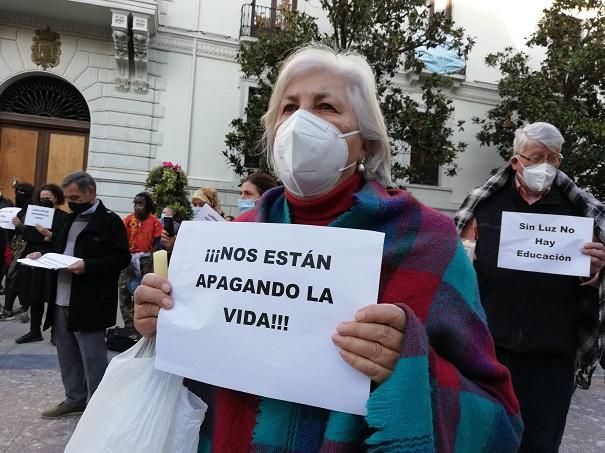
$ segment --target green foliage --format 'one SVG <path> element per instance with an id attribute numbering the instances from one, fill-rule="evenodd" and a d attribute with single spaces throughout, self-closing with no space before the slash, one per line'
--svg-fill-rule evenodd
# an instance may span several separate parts
<path id="1" fill-rule="evenodd" d="M 600 199 L 605 199 L 605 6 L 601 0 L 555 0 L 552 6 L 544 11 L 538 25 L 538 29 L 527 41 L 528 48 L 541 47 L 547 51 L 537 70 L 531 69 L 528 55 L 508 48 L 488 56 L 485 63 L 500 70 L 504 74 L 499 84 L 499 93 L 502 99 L 501 103 L 489 111 L 486 119 L 473 118 L 474 122 L 482 125 L 482 129 L 477 136 L 482 145 L 495 145 L 502 157 L 509 158 L 512 153 L 513 131 L 524 124 L 539 121 L 546 121 L 558 127 L 565 139 L 562 152 L 565 156 L 560 169 L 577 180 L 578 184 Z M 591 18 L 580 19 L 569 14 L 570 10 L 589 11 Z"/>
<path id="2" fill-rule="evenodd" d="M 448 43 L 465 59 L 474 41 L 465 35 L 463 28 L 455 28 L 452 18 L 442 12 L 431 16 L 425 0 L 392 0 L 387 2 L 374 0 L 320 0 L 321 5 L 331 24 L 331 32 L 323 35 L 318 32 L 315 19 L 300 13 L 293 12 L 285 14 L 287 28 L 244 46 L 238 55 L 244 76 L 258 82 L 258 90 L 248 103 L 245 119 L 236 119 L 231 124 L 232 131 L 225 137 L 228 150 L 223 153 L 237 174 L 243 174 L 255 166 L 267 172 L 266 160 L 261 146 L 262 132 L 260 118 L 267 108 L 272 86 L 276 79 L 280 63 L 300 45 L 311 42 L 322 42 L 334 48 L 353 50 L 366 56 L 375 73 L 381 105 L 392 143 L 393 154 L 409 153 L 412 149 L 421 153 L 421 167 L 444 165 L 448 174 L 456 174 L 455 156 L 466 148 L 466 144 L 452 142 L 453 128 L 447 124 L 454 110 L 452 103 L 441 91 L 451 83 L 448 77 L 423 74 L 419 79 L 423 106 L 392 82 L 393 77 L 400 72 L 421 73 L 424 64 L 416 58 L 416 50 L 422 46 L 431 48 Z M 393 169 L 394 180 L 415 177 L 423 168 L 395 163 Z M 458 122 L 455 128 L 462 131 L 463 122 Z"/>
<path id="3" fill-rule="evenodd" d="M 238 60 L 246 78 L 252 79 L 256 82 L 256 86 L 249 97 L 245 112 L 245 119 L 237 118 L 231 122 L 231 130 L 226 137 L 227 150 L 222 153 L 239 176 L 259 170 L 270 173 L 262 144 L 263 127 L 260 119 L 267 109 L 273 85 L 276 81 L 280 64 L 292 50 L 306 43 L 319 40 L 320 36 L 314 18 L 294 12 L 283 11 L 286 27 L 279 29 L 274 29 L 270 35 L 259 37 L 257 41 L 244 46 L 238 54 Z"/>
<path id="4" fill-rule="evenodd" d="M 156 208 L 155 215 L 159 217 L 162 211 L 165 207 L 171 207 L 175 212 L 175 219 L 179 221 L 191 219 L 192 215 L 192 211 L 187 190 L 188 184 L 188 180 L 186 175 L 179 165 L 168 162 L 163 162 L 161 166 L 156 167 L 150 171 L 145 183 L 145 188 L 150 192 Z"/>

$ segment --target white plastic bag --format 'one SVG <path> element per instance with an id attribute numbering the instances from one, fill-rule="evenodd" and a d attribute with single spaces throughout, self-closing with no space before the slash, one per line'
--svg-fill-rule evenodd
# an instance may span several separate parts
<path id="1" fill-rule="evenodd" d="M 196 453 L 199 439 L 199 429 L 208 406 L 181 383 L 184 378 L 154 369 L 155 342 L 144 338 L 131 348 L 112 359 L 98 388 L 89 402 L 64 452 L 67 453 Z"/>

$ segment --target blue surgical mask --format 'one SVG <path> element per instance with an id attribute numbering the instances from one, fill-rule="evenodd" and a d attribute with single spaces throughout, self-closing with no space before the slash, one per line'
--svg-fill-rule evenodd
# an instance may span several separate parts
<path id="1" fill-rule="evenodd" d="M 241 214 L 255 207 L 255 200 L 249 199 L 238 199 L 238 209 L 240 214 Z"/>

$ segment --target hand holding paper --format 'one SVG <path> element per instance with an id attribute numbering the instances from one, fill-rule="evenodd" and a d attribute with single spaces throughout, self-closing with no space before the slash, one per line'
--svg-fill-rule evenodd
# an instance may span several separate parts
<path id="1" fill-rule="evenodd" d="M 203 205 L 197 212 L 193 220 L 198 221 L 215 221 L 222 222 L 226 220 L 207 204 Z"/>
<path id="2" fill-rule="evenodd" d="M 395 306 L 366 310 L 377 298 L 384 234 L 368 231 L 294 225 L 245 223 L 183 222 L 170 265 L 170 284 L 156 275 L 145 277 L 134 298 L 139 308 L 134 316 L 149 324 L 136 329 L 153 333 L 156 321 L 152 318 L 159 313 L 156 350 L 156 368 L 217 386 L 272 398 L 361 415 L 367 412 L 366 404 L 370 388 L 369 374 L 379 382 L 387 378 L 394 366 L 393 357 L 388 350 L 402 343 L 406 316 Z M 356 319 L 352 329 L 339 332 L 344 341 L 339 346 L 347 352 L 341 357 L 331 338 L 340 322 Z M 174 307 L 170 310 L 159 310 L 160 304 L 172 305 L 171 299 L 159 288 L 165 284 L 172 288 Z M 381 357 L 372 356 L 378 342 Z M 153 283 L 154 288 L 144 287 L 146 282 Z"/>
<path id="3" fill-rule="evenodd" d="M 29 258 L 34 256 L 34 252 L 26 258 L 18 259 L 18 263 L 32 267 L 36 267 L 56 270 L 63 269 L 67 269 L 71 266 L 80 262 L 83 268 L 84 263 L 82 259 L 72 256 L 53 253 L 48 253 L 36 259 Z"/>
<path id="4" fill-rule="evenodd" d="M 39 224 L 34 225 L 34 226 L 39 233 L 46 238 L 50 238 L 52 236 L 52 232 L 48 229 Z"/>
<path id="5" fill-rule="evenodd" d="M 51 229 L 54 216 L 55 210 L 54 208 L 48 208 L 41 206 L 33 205 L 29 205 L 27 209 L 25 220 L 25 225 L 31 226 L 40 225 L 43 227 Z"/>
<path id="6" fill-rule="evenodd" d="M 404 311 L 395 305 L 384 304 L 382 305 L 370 305 L 360 310 L 356 313 L 354 322 L 345 322 L 338 325 L 337 333 L 332 336 L 333 343 L 341 348 L 340 354 L 349 365 L 365 374 L 377 383 L 381 383 L 389 377 L 396 365 L 403 345 L 404 335 L 407 319 Z"/>
<path id="7" fill-rule="evenodd" d="M 67 267 L 67 271 L 68 271 L 76 275 L 80 275 L 84 273 L 85 271 L 85 265 L 84 261 L 80 259 Z"/>
<path id="8" fill-rule="evenodd" d="M 18 213 L 19 213 L 21 209 L 17 207 L 8 207 L 0 209 L 0 228 L 8 229 L 13 230 L 15 229 L 15 225 L 13 221 Z"/>
<path id="9" fill-rule="evenodd" d="M 593 276 L 597 274 L 602 270 L 605 265 L 605 247 L 602 243 L 598 242 L 590 242 L 585 244 L 582 250 L 582 253 L 591 257 L 590 260 L 590 275 Z"/>
<path id="10" fill-rule="evenodd" d="M 144 336 L 150 338 L 155 337 L 157 326 L 157 318 L 161 308 L 168 309 L 172 307 L 173 303 L 170 293 L 172 288 L 169 282 L 164 276 L 154 273 L 148 273 L 142 278 L 142 283 L 135 291 L 134 298 L 135 302 L 134 309 L 134 323 L 136 330 Z M 156 266 L 154 262 L 154 271 Z"/>

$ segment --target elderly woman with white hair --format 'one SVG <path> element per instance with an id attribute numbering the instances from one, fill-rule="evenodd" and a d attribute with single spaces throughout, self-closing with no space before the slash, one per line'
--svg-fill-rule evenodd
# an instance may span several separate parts
<path id="1" fill-rule="evenodd" d="M 224 389 L 217 390 L 213 416 L 208 421 L 202 442 L 214 452 L 243 452 L 464 451 L 469 452 L 516 451 L 522 427 L 508 371 L 495 360 L 492 342 L 479 301 L 475 276 L 450 218 L 421 204 L 406 191 L 386 189 L 390 182 L 390 145 L 377 99 L 376 84 L 370 67 L 362 56 L 337 52 L 313 45 L 297 51 L 283 63 L 264 121 L 267 153 L 285 186 L 267 191 L 254 209 L 243 214 L 238 221 L 305 224 L 378 231 L 386 233 L 383 256 L 378 302 L 361 309 L 352 320 L 343 319 L 332 338 L 344 361 L 373 379 L 366 418 Z M 170 282 L 156 275 L 147 275 L 136 294 L 136 328 L 146 336 L 155 334 L 157 311 L 171 307 Z"/>
<path id="2" fill-rule="evenodd" d="M 557 127 L 540 121 L 516 130 L 510 165 L 470 193 L 456 216 L 457 224 L 463 238 L 476 242 L 475 261 L 481 299 L 494 340 L 498 359 L 509 368 L 525 427 L 519 452 L 558 452 L 574 386 L 574 370 L 577 385 L 586 388 L 590 385 L 590 378 L 600 354 L 598 345 L 599 321 L 599 303 L 605 309 L 602 288 L 600 296 L 597 288 L 602 282 L 602 271 L 605 261 L 605 207 L 589 194 L 581 190 L 558 168 L 563 158 L 561 151 L 564 139 Z M 594 218 L 594 240 L 583 245 L 582 252 L 591 258 L 589 278 L 500 268 L 498 262 L 502 216 L 504 212 L 590 217 Z"/>

